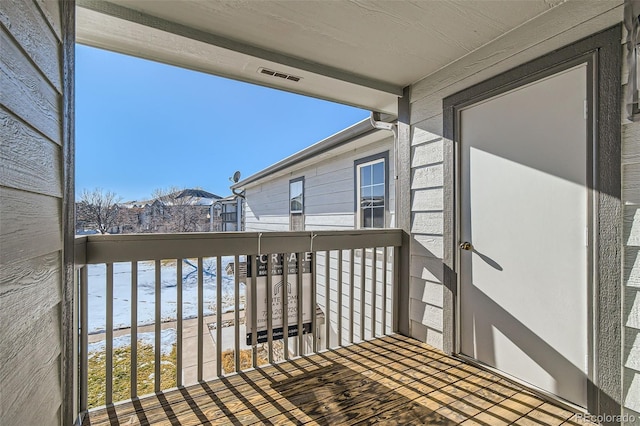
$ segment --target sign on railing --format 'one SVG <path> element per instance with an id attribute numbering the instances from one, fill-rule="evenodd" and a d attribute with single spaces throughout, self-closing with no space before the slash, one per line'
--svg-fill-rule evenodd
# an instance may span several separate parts
<path id="1" fill-rule="evenodd" d="M 294 357 L 377 337 L 393 331 L 397 320 L 396 312 L 403 233 L 397 229 L 369 229 L 363 230 L 258 233 L 254 232 L 105 235 L 76 237 L 75 262 L 78 283 L 79 385 L 81 411 L 138 395 L 191 384 Z M 96 322 L 107 331 L 88 336 L 97 315 L 100 320 Z M 121 356 L 121 349 L 131 342 L 143 342 L 129 346 L 130 355 Z M 153 345 L 144 343 L 142 336 L 153 334 Z M 244 332 L 250 351 L 242 344 Z M 166 317 L 171 308 L 176 310 L 172 317 Z M 256 252 L 279 253 L 257 256 Z M 251 346 L 253 341 L 268 344 Z M 170 354 L 165 353 L 165 346 L 170 346 Z M 173 327 L 176 332 L 165 335 Z"/>
<path id="2" fill-rule="evenodd" d="M 285 263 L 284 254 L 271 254 L 272 293 L 271 302 L 273 340 L 283 339 L 283 290 L 287 293 L 288 307 L 287 312 L 288 336 L 298 336 L 298 262 L 297 253 L 289 253 L 286 260 L 287 271 L 285 284 L 283 269 Z M 252 340 L 252 313 L 257 311 L 257 343 L 263 343 L 268 341 L 268 296 L 267 298 L 268 255 L 261 255 L 256 258 L 257 271 L 256 280 L 247 280 L 246 317 L 246 339 L 247 345 L 251 345 Z M 310 333 L 312 329 L 312 279 L 313 265 L 311 253 L 304 253 L 302 261 L 302 306 L 303 334 Z M 253 304 L 251 286 L 254 281 L 256 285 L 256 307 L 254 311 Z M 253 272 L 251 268 L 252 260 L 248 255 L 247 266 L 247 278 L 252 277 Z"/>

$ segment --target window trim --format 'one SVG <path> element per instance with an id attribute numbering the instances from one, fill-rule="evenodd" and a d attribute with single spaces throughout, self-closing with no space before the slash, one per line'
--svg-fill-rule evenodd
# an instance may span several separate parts
<path id="1" fill-rule="evenodd" d="M 389 195 L 389 151 L 382 152 L 358 159 L 354 161 L 354 217 L 354 223 L 355 229 L 383 229 L 389 226 L 390 215 L 389 204 L 390 200 Z M 362 228 L 360 219 L 361 213 L 359 198 L 360 189 L 359 178 L 360 167 L 383 160 L 384 164 L 384 171 L 385 187 L 384 191 L 385 195 L 384 216 L 384 228 Z"/>
<path id="2" fill-rule="evenodd" d="M 636 122 L 640 121 L 640 14 L 637 14 L 640 10 L 630 3 L 625 3 L 624 20 L 627 31 L 626 40 L 624 40 L 626 45 L 626 58 L 628 69 L 627 86 L 625 96 L 625 101 L 628 119 Z"/>
<path id="3" fill-rule="evenodd" d="M 633 59 L 635 62 L 636 75 L 635 78 L 635 92 L 636 102 L 632 104 L 632 117 L 634 121 L 640 121 L 640 40 L 636 45 L 634 50 L 635 54 L 635 58 Z M 630 78 L 634 78 L 634 76 L 630 74 Z"/>
<path id="4" fill-rule="evenodd" d="M 300 176 L 300 177 L 289 180 L 289 195 L 288 199 L 289 221 L 289 227 L 292 231 L 293 225 L 292 217 L 294 214 L 302 216 L 303 231 L 305 226 L 304 220 L 305 214 L 305 176 Z M 302 202 L 302 207 L 301 211 L 291 211 L 291 205 L 292 197 L 291 188 L 292 184 L 296 183 L 301 181 L 302 185 L 302 197 L 301 204 Z"/>

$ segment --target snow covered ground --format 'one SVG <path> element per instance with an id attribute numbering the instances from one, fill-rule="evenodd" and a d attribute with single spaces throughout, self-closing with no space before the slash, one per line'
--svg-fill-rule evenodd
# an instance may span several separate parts
<path id="1" fill-rule="evenodd" d="M 89 334 L 105 331 L 106 321 L 106 265 L 88 265 L 88 330 Z M 113 321 L 113 329 L 127 328 L 131 326 L 131 263 L 115 263 L 114 268 Z M 155 323 L 155 262 L 138 262 L 137 309 L 138 325 L 146 325 Z M 175 320 L 177 316 L 177 270 L 175 261 L 162 262 L 161 269 L 161 321 Z M 197 260 L 184 260 L 182 276 L 183 290 L 183 318 L 193 318 L 197 316 L 198 307 L 197 302 Z M 203 262 L 204 294 L 203 303 L 204 315 L 215 314 L 216 298 L 216 258 L 206 258 Z M 222 301 L 223 311 L 232 310 L 234 305 L 234 276 L 226 274 L 225 269 L 228 264 L 233 261 L 233 257 L 223 257 L 222 262 Z M 240 289 L 241 300 L 244 300 L 245 286 L 241 282 Z"/>
<path id="2" fill-rule="evenodd" d="M 170 328 L 161 331 L 160 348 L 162 354 L 167 355 L 171 354 L 172 349 L 176 342 L 177 335 L 175 328 Z M 106 340 L 101 340 L 88 345 L 89 358 L 94 354 L 100 353 L 104 353 L 106 348 Z M 129 347 L 131 343 L 131 335 L 128 334 L 113 338 L 113 348 Z M 138 333 L 138 341 L 144 344 L 155 346 L 155 333 L 151 332 L 146 333 Z"/>

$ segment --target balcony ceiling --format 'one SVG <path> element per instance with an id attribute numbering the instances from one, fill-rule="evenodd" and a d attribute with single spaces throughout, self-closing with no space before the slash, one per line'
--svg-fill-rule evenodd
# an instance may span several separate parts
<path id="1" fill-rule="evenodd" d="M 392 1 L 379 0 L 301 1 L 280 0 L 258 1 L 173 1 L 117 0 L 112 1 L 78 0 L 77 27 L 77 42 L 227 77 L 390 113 L 396 113 L 397 96 L 402 95 L 402 88 L 418 81 L 476 50 L 485 48 L 493 41 L 534 20 L 547 19 L 559 9 L 593 8 L 593 17 L 621 3 L 621 1 L 588 2 L 552 0 L 494 0 Z M 261 67 L 302 78 L 298 82 L 261 74 Z M 573 24 L 566 21 L 567 29 Z"/>

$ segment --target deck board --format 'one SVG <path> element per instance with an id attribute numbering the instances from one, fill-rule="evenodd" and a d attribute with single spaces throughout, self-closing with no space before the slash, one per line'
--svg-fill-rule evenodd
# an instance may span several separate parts
<path id="1" fill-rule="evenodd" d="M 399 335 L 394 335 L 232 375 L 211 381 L 168 391 L 92 411 L 85 417 L 83 425 L 214 425 L 221 424 L 244 425 L 261 424 L 348 425 L 380 424 L 391 425 L 431 424 L 436 425 L 493 425 L 504 424 L 533 425 L 559 425 L 571 420 L 573 413 L 542 399 L 525 389 L 509 381 L 449 356 L 427 345 Z"/>

